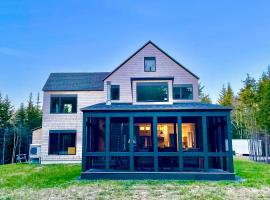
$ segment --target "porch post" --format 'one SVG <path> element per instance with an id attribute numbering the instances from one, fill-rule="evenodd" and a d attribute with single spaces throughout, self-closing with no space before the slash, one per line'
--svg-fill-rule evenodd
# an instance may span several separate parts
<path id="1" fill-rule="evenodd" d="M 129 116 L 129 128 L 130 142 L 129 146 L 130 144 L 130 150 L 129 148 L 130 152 L 130 171 L 134 171 L 134 142 L 133 144 L 134 136 L 134 120 L 133 116 Z"/>
<path id="2" fill-rule="evenodd" d="M 177 120 L 178 132 L 178 149 L 179 157 L 178 155 L 179 159 L 179 171 L 183 171 L 183 155 L 182 140 L 182 116 L 177 116 Z"/>
<path id="3" fill-rule="evenodd" d="M 232 136 L 231 125 L 230 112 L 228 112 L 227 115 L 226 120 L 227 118 L 227 130 L 228 134 L 227 132 L 228 136 L 228 148 L 229 156 L 227 157 L 228 159 L 228 168 L 229 172 L 233 173 L 234 172 L 233 157 L 232 142 Z"/>
<path id="4" fill-rule="evenodd" d="M 207 171 L 208 171 L 208 148 L 207 133 L 207 123 L 206 116 L 204 113 L 202 116 L 202 120 L 203 136 L 203 144 L 204 160 L 204 170 Z"/>
<path id="5" fill-rule="evenodd" d="M 153 117 L 153 143 L 154 159 L 154 171 L 158 171 L 158 143 L 157 128 L 157 117 L 155 114 Z"/>
<path id="6" fill-rule="evenodd" d="M 87 158 L 86 160 L 87 143 L 87 138 L 86 140 L 87 134 L 87 129 L 88 123 L 86 121 L 87 117 L 85 116 L 88 114 L 84 113 L 83 114 L 82 133 L 82 172 L 85 172 L 86 170 L 86 162 Z"/>
<path id="7" fill-rule="evenodd" d="M 110 145 L 110 116 L 108 115 L 106 115 L 105 126 L 106 127 L 105 130 L 106 139 L 104 140 L 106 141 L 105 144 L 106 145 L 105 150 L 106 159 L 105 166 L 106 170 L 110 169 L 109 168 L 110 160 L 109 161 Z"/>

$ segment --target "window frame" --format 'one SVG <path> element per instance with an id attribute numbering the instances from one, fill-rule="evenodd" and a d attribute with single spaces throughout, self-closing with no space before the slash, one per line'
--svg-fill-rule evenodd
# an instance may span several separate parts
<path id="1" fill-rule="evenodd" d="M 54 94 L 50 96 L 50 114 L 77 114 L 78 112 L 78 96 L 76 94 L 64 95 L 60 95 Z M 76 111 L 74 112 L 67 113 L 63 112 L 53 112 L 52 109 L 53 111 L 52 106 L 52 98 L 57 98 L 61 99 L 59 101 L 60 103 L 59 104 L 61 109 L 62 100 L 61 102 L 62 98 L 66 98 L 65 97 L 69 98 L 70 97 L 75 97 L 76 99 L 76 104 L 75 102 L 76 107 Z"/>
<path id="2" fill-rule="evenodd" d="M 193 100 L 194 98 L 194 91 L 193 84 L 174 84 L 172 90 L 173 93 L 172 97 L 173 95 L 173 100 Z M 180 88 L 184 88 L 186 87 L 191 87 L 192 89 L 192 93 L 191 98 L 181 98 L 182 94 L 182 89 Z M 180 98 L 175 98 L 174 93 L 174 89 L 177 88 L 178 88 L 180 94 Z"/>
<path id="3" fill-rule="evenodd" d="M 144 57 L 144 72 L 156 72 L 156 57 Z M 153 59 L 155 63 L 155 70 L 153 71 L 149 70 L 151 71 L 146 70 L 146 62 L 147 58 L 149 60 Z"/>
<path id="4" fill-rule="evenodd" d="M 110 88 L 110 100 L 115 101 L 119 101 L 120 99 L 120 85 L 111 85 Z M 112 90 L 114 86 L 115 88 L 113 89 L 118 89 L 119 94 L 118 97 L 119 98 L 113 99 L 112 98 Z"/>
<path id="5" fill-rule="evenodd" d="M 77 155 L 77 131 L 75 130 L 49 130 L 48 145 L 48 155 L 66 156 L 72 156 Z M 59 150 L 58 151 L 58 154 L 54 154 L 50 152 L 50 146 L 51 148 L 50 141 L 51 133 L 58 134 L 58 149 L 59 149 L 60 145 L 59 146 L 60 142 L 60 138 L 59 140 L 61 134 L 72 133 L 76 134 L 75 135 L 75 154 L 59 154 Z"/>
<path id="6" fill-rule="evenodd" d="M 161 82 L 136 82 L 136 102 L 141 103 L 150 102 L 148 103 L 155 102 L 169 102 L 169 84 L 168 82 L 164 82 L 160 81 Z M 167 90 L 167 100 L 158 100 L 160 101 L 152 100 L 147 100 L 139 101 L 138 98 L 139 100 L 138 96 L 139 96 L 138 92 L 138 88 L 140 84 L 144 84 L 144 83 L 148 84 L 155 83 L 157 84 L 158 83 L 166 84 Z"/>

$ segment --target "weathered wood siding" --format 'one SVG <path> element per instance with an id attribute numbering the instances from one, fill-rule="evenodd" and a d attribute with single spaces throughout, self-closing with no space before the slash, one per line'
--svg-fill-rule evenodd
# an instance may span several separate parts
<path id="1" fill-rule="evenodd" d="M 82 150 L 82 125 L 83 113 L 79 110 L 84 107 L 105 101 L 104 91 L 82 91 L 76 92 L 72 91 L 68 92 L 44 92 L 43 103 L 43 109 L 42 132 L 42 143 L 41 141 L 42 146 L 41 153 L 42 157 L 41 159 L 43 164 L 48 163 L 65 162 L 72 163 L 77 162 L 81 162 Z M 76 136 L 76 155 L 48 155 L 48 151 L 49 131 L 51 130 L 76 130 L 77 135 Z M 61 94 L 59 95 L 68 94 L 77 94 L 77 114 L 50 114 L 50 98 L 51 94 Z"/>
<path id="2" fill-rule="evenodd" d="M 41 144 L 42 142 L 42 128 L 41 128 L 34 130 L 32 133 L 32 144 Z"/>
<path id="3" fill-rule="evenodd" d="M 111 84 L 120 85 L 120 100 L 117 102 L 132 102 L 132 90 L 130 78 L 133 77 L 163 77 L 174 76 L 174 84 L 193 84 L 193 100 L 174 100 L 174 102 L 193 101 L 198 101 L 198 80 L 192 75 L 173 61 L 160 51 L 151 44 L 149 44 L 146 46 L 120 68 L 117 70 L 104 81 L 104 91 L 108 90 L 106 82 L 111 80 Z M 144 72 L 144 57 L 156 57 L 156 72 Z M 171 93 L 173 92 L 169 91 Z"/>

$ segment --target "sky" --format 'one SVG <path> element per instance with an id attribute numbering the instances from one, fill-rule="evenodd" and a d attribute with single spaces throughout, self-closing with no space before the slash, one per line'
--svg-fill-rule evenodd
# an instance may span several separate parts
<path id="1" fill-rule="evenodd" d="M 232 1 L 228 0 L 180 1 L 138 0 L 134 1 L 122 0 L 107 1 L 95 0 L 49 0 L 43 1 L 1 0 L 0 5 L 0 92 L 4 95 L 8 95 L 15 107 L 19 106 L 23 101 L 25 104 L 31 91 L 35 97 L 39 91 L 42 96 L 42 88 L 51 72 L 84 72 L 111 71 L 149 40 L 151 40 L 191 71 L 200 77 L 200 81 L 205 87 L 205 92 L 210 94 L 211 98 L 216 101 L 223 84 L 230 83 L 235 93 L 242 87 L 242 82 L 248 73 L 257 78 L 265 71 L 270 63 L 270 1 L 254 1 L 244 0 Z"/>

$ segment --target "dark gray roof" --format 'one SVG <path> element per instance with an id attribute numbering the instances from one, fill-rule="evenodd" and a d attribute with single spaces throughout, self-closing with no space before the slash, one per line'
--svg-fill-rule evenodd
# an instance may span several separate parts
<path id="1" fill-rule="evenodd" d="M 163 110 L 231 110 L 232 108 L 227 106 L 223 106 L 215 104 L 211 104 L 198 102 L 186 102 L 184 103 L 165 104 L 153 105 L 136 105 L 129 103 L 114 103 L 110 105 L 106 105 L 106 103 L 101 103 L 89 106 L 81 109 L 83 111 L 107 111 L 105 110 L 112 111 L 137 111 L 141 110 L 142 111 Z"/>
<path id="2" fill-rule="evenodd" d="M 104 88 L 103 79 L 111 73 L 107 72 L 99 72 L 97 73 L 51 73 L 48 79 L 43 88 L 43 91 L 97 91 L 104 90 Z"/>

